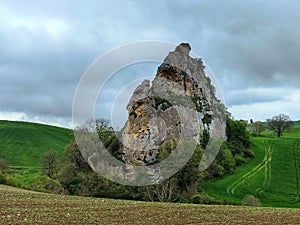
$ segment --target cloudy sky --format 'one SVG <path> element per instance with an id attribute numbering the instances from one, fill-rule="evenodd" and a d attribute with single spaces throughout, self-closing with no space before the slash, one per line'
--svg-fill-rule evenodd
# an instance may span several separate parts
<path id="1" fill-rule="evenodd" d="M 193 51 L 202 57 L 213 72 L 223 93 L 226 106 L 236 119 L 245 119 L 264 120 L 276 114 L 285 113 L 295 120 L 300 120 L 300 64 L 299 60 L 300 46 L 300 4 L 299 0 L 240 1 L 236 0 L 158 1 L 140 1 L 136 0 L 122 1 L 101 1 L 97 0 L 75 1 L 2 0 L 0 4 L 0 119 L 33 121 L 71 127 L 72 104 L 76 88 L 84 72 L 94 60 L 117 46 L 137 41 L 156 40 L 174 43 L 189 42 Z M 148 64 L 126 69 L 122 72 L 133 79 L 154 75 L 156 64 Z M 109 93 L 117 94 L 129 84 L 119 80 L 116 85 L 108 85 Z M 104 97 L 98 107 L 99 115 L 113 102 L 112 98 Z M 136 70 L 143 74 L 137 75 Z"/>

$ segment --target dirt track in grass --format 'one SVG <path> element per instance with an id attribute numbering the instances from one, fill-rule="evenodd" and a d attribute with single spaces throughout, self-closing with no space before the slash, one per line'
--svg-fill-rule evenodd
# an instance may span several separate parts
<path id="1" fill-rule="evenodd" d="M 263 169 L 265 170 L 264 177 L 264 182 L 262 185 L 262 187 L 265 187 L 266 184 L 269 184 L 271 177 L 271 167 L 272 155 L 274 150 L 274 146 L 270 145 L 269 145 L 265 147 L 265 156 L 261 163 L 260 163 L 250 171 L 241 177 L 236 181 L 230 185 L 227 189 L 227 193 L 231 194 L 233 195 L 236 189 L 237 188 L 241 185 L 246 183 L 248 179 L 255 175 L 256 174 L 261 170 Z M 263 191 L 263 189 L 261 187 L 260 190 L 258 188 L 257 191 Z"/>

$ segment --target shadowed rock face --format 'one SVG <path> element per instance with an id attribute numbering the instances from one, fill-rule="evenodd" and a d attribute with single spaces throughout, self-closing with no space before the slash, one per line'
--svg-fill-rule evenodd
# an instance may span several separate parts
<path id="1" fill-rule="evenodd" d="M 191 48 L 188 43 L 183 43 L 176 47 L 175 52 L 170 52 L 158 69 L 151 86 L 149 80 L 145 80 L 135 90 L 127 106 L 129 117 L 122 131 L 122 150 L 124 154 L 124 159 L 127 163 L 137 165 L 146 165 L 155 162 L 160 147 L 166 140 L 179 140 L 182 136 L 194 139 L 200 142 L 204 131 L 208 131 L 212 136 L 211 129 L 212 126 L 216 128 L 225 122 L 217 115 L 221 113 L 220 101 L 215 96 L 215 88 L 212 86 L 211 81 L 205 74 L 203 63 L 201 59 L 191 58 L 189 55 Z M 183 124 L 184 122 L 185 134 L 182 135 Z"/>

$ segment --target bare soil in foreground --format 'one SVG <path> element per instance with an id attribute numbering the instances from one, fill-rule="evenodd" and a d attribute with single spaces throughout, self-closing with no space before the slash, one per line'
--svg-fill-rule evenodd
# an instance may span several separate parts
<path id="1" fill-rule="evenodd" d="M 39 193 L 6 186 L 0 185 L 0 224 L 300 224 L 300 209 L 278 208 L 249 207 L 227 206 L 198 205 L 188 204 L 157 203 L 107 199 L 80 197 Z"/>

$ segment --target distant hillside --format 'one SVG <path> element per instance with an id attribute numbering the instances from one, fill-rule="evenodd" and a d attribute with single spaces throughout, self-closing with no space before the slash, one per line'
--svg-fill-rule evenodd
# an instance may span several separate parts
<path id="1" fill-rule="evenodd" d="M 280 138 L 274 137 L 269 137 L 270 132 L 265 132 L 266 136 L 262 137 L 252 137 L 252 141 L 255 149 L 255 158 L 252 159 L 247 163 L 238 168 L 235 173 L 219 180 L 212 181 L 206 184 L 204 188 L 206 193 L 216 198 L 228 200 L 236 202 L 240 202 L 245 195 L 250 194 L 260 199 L 264 206 L 295 207 L 300 207 L 300 126 L 299 122 L 296 122 L 294 127 Z"/>
<path id="2" fill-rule="evenodd" d="M 0 121 L 0 158 L 3 158 L 7 160 L 10 166 L 18 166 L 35 167 L 39 167 L 41 154 L 50 150 L 51 149 L 57 150 L 61 157 L 65 147 L 70 143 L 72 138 L 70 129 L 63 128 L 52 126 L 33 123 L 26 122 L 4 121 Z"/>

